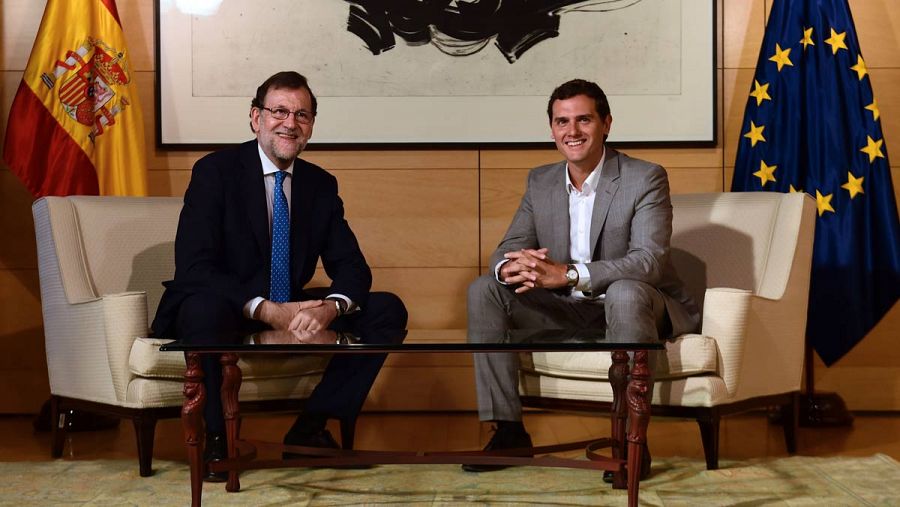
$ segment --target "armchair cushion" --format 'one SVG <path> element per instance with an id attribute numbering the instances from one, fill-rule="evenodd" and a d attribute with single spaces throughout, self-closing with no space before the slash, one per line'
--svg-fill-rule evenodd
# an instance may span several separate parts
<path id="1" fill-rule="evenodd" d="M 709 373 L 717 373 L 717 359 L 718 353 L 715 339 L 697 334 L 686 334 L 666 343 L 665 353 L 654 354 L 656 361 L 654 369 L 656 379 L 671 379 Z M 608 378 L 608 371 L 611 365 L 611 354 L 602 352 L 537 352 L 522 355 L 521 364 L 522 369 L 537 374 L 569 379 L 604 380 Z"/>
<path id="2" fill-rule="evenodd" d="M 242 357 L 238 362 L 244 380 L 294 377 L 298 375 L 318 375 L 322 373 L 328 361 L 328 357 L 322 354 L 298 355 L 289 354 L 253 356 L 249 361 Z M 135 377 L 162 379 L 183 379 L 185 368 L 185 362 L 182 354 L 174 353 L 160 353 L 159 347 L 173 340 L 153 338 L 137 338 L 132 345 L 128 363 L 131 372 Z"/>

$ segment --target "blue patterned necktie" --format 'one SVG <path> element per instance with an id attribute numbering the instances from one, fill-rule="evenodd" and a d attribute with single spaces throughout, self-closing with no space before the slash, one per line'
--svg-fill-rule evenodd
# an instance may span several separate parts
<path id="1" fill-rule="evenodd" d="M 273 191 L 273 208 L 272 231 L 270 298 L 270 300 L 277 303 L 287 302 L 290 298 L 290 276 L 289 272 L 290 260 L 290 224 L 287 200 L 282 187 L 287 173 L 279 170 L 275 175 L 275 185 Z"/>

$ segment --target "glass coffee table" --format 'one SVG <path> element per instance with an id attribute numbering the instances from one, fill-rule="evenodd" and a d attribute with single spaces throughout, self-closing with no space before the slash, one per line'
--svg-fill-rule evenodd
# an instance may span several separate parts
<path id="1" fill-rule="evenodd" d="M 266 331 L 245 337 L 242 343 L 211 346 L 192 345 L 175 342 L 163 345 L 159 350 L 185 353 L 186 365 L 182 419 L 190 467 L 192 505 L 200 506 L 204 467 L 201 444 L 204 440 L 202 415 L 206 397 L 200 358 L 203 354 L 219 354 L 223 370 L 222 398 L 228 443 L 228 459 L 208 465 L 211 471 L 228 471 L 226 491 L 236 492 L 240 489 L 239 472 L 243 470 L 296 466 L 321 467 L 384 464 L 483 464 L 528 465 L 606 470 L 614 473 L 613 488 L 628 489 L 628 505 L 637 505 L 641 461 L 650 414 L 649 394 L 652 388 L 648 351 L 664 349 L 663 342 L 648 343 L 619 340 L 599 330 L 542 330 L 478 331 L 478 338 L 466 343 L 464 334 L 438 334 L 398 331 L 362 332 L 358 336 L 328 330 L 312 332 Z M 242 376 L 238 363 L 238 356 L 268 354 L 309 354 L 559 352 L 563 351 L 610 352 L 612 359 L 608 377 L 613 390 L 610 438 L 565 444 L 499 451 L 411 452 L 317 449 L 249 441 L 239 438 L 240 418 L 238 397 Z M 257 459 L 258 446 L 275 447 L 309 456 L 290 459 Z M 545 455 L 579 448 L 585 448 L 586 460 L 567 459 Z M 596 451 L 608 447 L 612 456 L 599 455 Z"/>

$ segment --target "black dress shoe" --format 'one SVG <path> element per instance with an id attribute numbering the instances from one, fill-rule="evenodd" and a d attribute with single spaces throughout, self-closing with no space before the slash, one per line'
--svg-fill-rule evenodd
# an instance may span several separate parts
<path id="1" fill-rule="evenodd" d="M 292 445 L 328 449 L 340 449 L 340 447 L 331 434 L 327 429 L 323 429 L 316 432 L 307 434 L 301 434 L 289 431 L 284 438 L 283 443 L 287 445 Z M 282 459 L 293 459 L 311 456 L 292 452 L 283 452 Z"/>
<path id="2" fill-rule="evenodd" d="M 219 433 L 207 433 L 206 437 L 203 457 L 205 470 L 203 480 L 206 482 L 225 482 L 228 476 L 228 472 L 210 472 L 208 464 L 221 461 L 227 458 L 227 444 L 226 435 Z"/>
<path id="3" fill-rule="evenodd" d="M 642 481 L 646 479 L 650 476 L 652 459 L 649 450 L 646 445 L 643 448 L 641 463 L 641 470 L 639 476 L 639 481 Z M 604 471 L 603 476 L 603 482 L 611 484 L 614 482 L 614 473 L 611 471 Z M 627 442 L 626 445 L 625 457 L 627 460 Z"/>
<path id="4" fill-rule="evenodd" d="M 512 425 L 512 426 L 500 424 L 493 429 L 494 433 L 491 439 L 484 448 L 484 451 L 494 451 L 506 449 L 527 448 L 533 447 L 532 441 L 530 436 L 522 425 Z M 508 465 L 468 464 L 462 464 L 462 470 L 469 472 L 484 472 L 500 470 L 510 467 Z M 531 453 L 526 456 L 533 456 Z"/>

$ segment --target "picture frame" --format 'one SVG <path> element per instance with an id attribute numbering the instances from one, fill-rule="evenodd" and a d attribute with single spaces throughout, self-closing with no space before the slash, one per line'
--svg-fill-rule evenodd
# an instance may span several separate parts
<path id="1" fill-rule="evenodd" d="M 339 148 L 490 146 L 546 146 L 550 139 L 546 104 L 554 86 L 574 77 L 595 81 L 607 92 L 614 121 L 609 141 L 618 144 L 713 145 L 716 141 L 716 0 L 612 0 L 550 1 L 542 4 L 552 12 L 525 12 L 532 3 L 492 0 L 456 0 L 454 12 L 418 17 L 418 32 L 389 21 L 414 18 L 408 13 L 390 13 L 392 1 L 380 2 L 391 17 L 359 9 L 360 3 L 343 0 L 266 0 L 210 0 L 203 2 L 155 0 L 157 85 L 157 144 L 166 149 L 238 143 L 254 136 L 248 127 L 250 102 L 259 83 L 280 70 L 295 70 L 307 76 L 319 103 L 311 146 Z M 504 18 L 479 19 L 471 8 L 488 1 L 509 6 Z M 461 19 L 471 21 L 484 31 L 463 41 L 452 31 Z M 371 20 L 382 21 L 380 32 Z M 533 17 L 538 25 L 524 26 Z"/>

